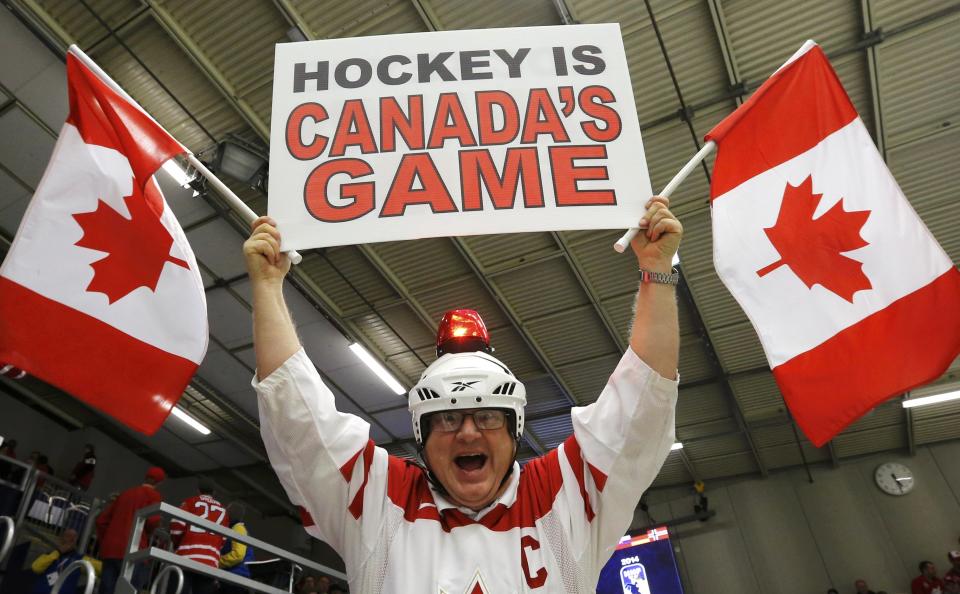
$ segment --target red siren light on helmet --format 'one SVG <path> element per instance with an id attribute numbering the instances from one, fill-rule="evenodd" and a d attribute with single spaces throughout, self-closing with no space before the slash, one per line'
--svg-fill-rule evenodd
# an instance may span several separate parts
<path id="1" fill-rule="evenodd" d="M 447 353 L 474 352 L 478 351 L 491 352 L 489 334 L 482 319 L 477 311 L 469 309 L 456 309 L 445 312 L 439 324 L 437 336 L 437 357 Z"/>

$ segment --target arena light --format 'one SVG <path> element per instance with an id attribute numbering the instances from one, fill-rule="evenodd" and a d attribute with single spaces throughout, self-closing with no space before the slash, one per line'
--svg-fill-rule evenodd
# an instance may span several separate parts
<path id="1" fill-rule="evenodd" d="M 671 451 L 682 450 L 684 446 L 682 442 L 674 442 L 671 447 Z"/>
<path id="2" fill-rule="evenodd" d="M 259 182 L 267 168 L 267 159 L 254 148 L 232 141 L 224 141 L 219 144 L 217 161 L 215 167 L 218 173 L 223 173 L 254 188 Z"/>
<path id="3" fill-rule="evenodd" d="M 910 408 L 927 405 L 945 402 L 960 399 L 960 390 L 941 394 L 909 399 L 902 401 L 903 408 Z"/>
<path id="4" fill-rule="evenodd" d="M 358 343 L 354 343 L 349 346 L 351 351 L 373 371 L 395 394 L 400 395 L 407 393 L 405 389 L 380 362 L 375 359 L 363 346 Z"/>
<path id="5" fill-rule="evenodd" d="M 189 415 L 179 407 L 175 407 L 170 411 L 173 415 L 197 431 L 204 435 L 208 435 L 212 432 L 207 427 Z"/>

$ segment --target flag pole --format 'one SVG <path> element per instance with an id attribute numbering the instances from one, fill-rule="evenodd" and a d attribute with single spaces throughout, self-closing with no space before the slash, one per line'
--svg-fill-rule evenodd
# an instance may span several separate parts
<path id="1" fill-rule="evenodd" d="M 245 203 L 195 156 L 189 149 L 183 147 L 187 161 L 202 175 L 208 180 L 226 201 L 230 207 L 248 223 L 252 223 L 257 217 L 256 213 Z M 153 121 L 157 126 L 166 131 L 156 120 L 97 64 L 82 51 L 76 44 L 70 46 L 68 50 L 113 90 L 133 105 Z M 288 250 L 287 254 L 293 264 L 299 264 L 302 260 L 302 256 L 295 250 Z"/>
<path id="2" fill-rule="evenodd" d="M 716 143 L 710 139 L 673 178 L 658 195 L 667 199 L 676 189 L 703 160 L 708 155 L 715 149 Z M 614 245 L 614 250 L 622 254 L 639 231 L 639 227 L 631 227 L 624 234 Z"/>
<path id="3" fill-rule="evenodd" d="M 233 211 L 242 217 L 246 223 L 250 224 L 256 219 L 258 215 L 212 172 L 191 152 L 187 151 L 186 156 L 187 160 L 191 166 L 208 180 L 226 201 Z M 302 256 L 295 250 L 289 250 L 285 252 L 293 264 L 299 264 L 302 260 Z"/>

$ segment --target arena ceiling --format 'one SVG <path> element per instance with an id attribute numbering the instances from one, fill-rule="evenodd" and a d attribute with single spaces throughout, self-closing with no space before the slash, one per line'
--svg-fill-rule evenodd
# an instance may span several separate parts
<path id="1" fill-rule="evenodd" d="M 960 181 L 960 3 L 930 0 L 805 0 L 798 2 L 743 0 L 354 0 L 350 2 L 291 0 L 5 0 L 0 22 L 0 247 L 5 253 L 47 161 L 66 112 L 64 57 L 66 45 L 76 42 L 162 124 L 201 158 L 213 159 L 219 142 L 229 138 L 266 151 L 269 136 L 273 45 L 290 41 L 440 30 L 580 23 L 620 22 L 653 188 L 661 188 L 701 145 L 703 134 L 734 109 L 809 37 L 822 44 L 905 194 L 955 263 L 960 255 L 960 211 L 955 200 Z M 405 398 L 391 393 L 347 349 L 352 341 L 363 343 L 408 389 L 433 359 L 433 329 L 443 310 L 460 306 L 478 309 L 489 324 L 497 353 L 528 385 L 528 425 L 521 456 L 525 460 L 558 445 L 570 432 L 569 407 L 593 402 L 626 345 L 636 278 L 633 259 L 610 249 L 621 231 L 583 231 L 433 239 L 310 250 L 295 271 L 287 291 L 306 349 L 336 393 L 339 407 L 371 422 L 373 439 L 396 455 L 414 455 Z M 681 250 L 680 325 L 682 338 L 677 433 L 685 448 L 671 453 L 654 486 L 660 487 L 740 475 L 757 476 L 803 463 L 836 465 L 843 458 L 883 451 L 912 451 L 919 445 L 960 437 L 960 401 L 907 410 L 896 399 L 877 408 L 819 450 L 795 432 L 752 326 L 713 271 L 708 199 L 710 159 L 674 194 L 674 209 L 687 229 Z M 172 418 L 155 437 L 137 436 L 53 388 L 35 380 L 2 383 L 1 388 L 71 426 L 95 426 L 179 473 L 210 473 L 228 489 L 259 499 L 266 509 L 290 510 L 259 445 L 254 394 L 248 384 L 253 371 L 249 289 L 240 251 L 246 228 L 213 190 L 196 197 L 160 173 L 167 198 L 188 235 L 200 263 L 207 291 L 211 336 L 209 354 L 181 405 L 214 431 L 205 438 Z M 223 177 L 256 212 L 266 212 L 264 194 Z M 960 381 L 958 363 L 928 392 Z"/>

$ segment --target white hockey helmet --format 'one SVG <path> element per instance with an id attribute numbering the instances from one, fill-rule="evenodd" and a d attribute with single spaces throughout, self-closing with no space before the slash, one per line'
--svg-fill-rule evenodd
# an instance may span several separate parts
<path id="1" fill-rule="evenodd" d="M 514 439 L 522 438 L 524 425 L 525 387 L 504 364 L 490 354 L 489 335 L 478 312 L 461 309 L 446 312 L 441 320 L 437 338 L 437 360 L 425 369 L 416 385 L 408 393 L 408 407 L 412 415 L 414 434 L 418 446 L 423 447 L 425 433 L 421 421 L 428 414 L 447 410 L 489 408 L 503 409 L 513 413 Z"/>

